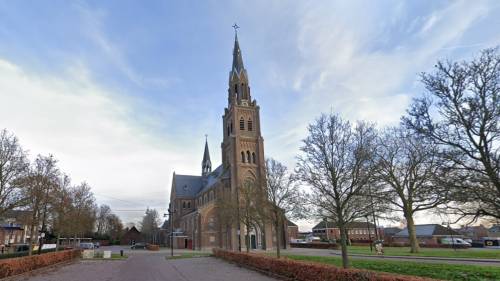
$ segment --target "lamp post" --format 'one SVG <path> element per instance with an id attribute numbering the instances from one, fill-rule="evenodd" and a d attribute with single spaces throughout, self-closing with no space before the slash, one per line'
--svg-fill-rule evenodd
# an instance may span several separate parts
<path id="1" fill-rule="evenodd" d="M 170 230 L 170 239 L 171 255 L 173 258 L 173 215 L 175 212 L 175 210 L 172 210 L 171 202 L 170 204 L 169 202 L 168 214 L 169 218 Z"/>

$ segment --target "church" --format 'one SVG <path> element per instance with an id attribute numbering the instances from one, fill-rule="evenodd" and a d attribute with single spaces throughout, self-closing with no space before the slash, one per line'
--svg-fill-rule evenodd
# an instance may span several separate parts
<path id="1" fill-rule="evenodd" d="M 217 247 L 233 250 L 246 250 L 247 244 L 252 249 L 271 249 L 276 245 L 275 232 L 271 222 L 254 219 L 251 225 L 242 223 L 240 217 L 240 207 L 230 210 L 221 206 L 236 205 L 241 206 L 241 189 L 245 182 L 261 183 L 254 188 L 265 189 L 265 163 L 263 138 L 261 134 L 259 107 L 256 100 L 252 98 L 248 74 L 244 66 L 237 34 L 235 36 L 232 66 L 229 76 L 227 104 L 222 117 L 224 136 L 221 145 L 222 164 L 213 170 L 207 140 L 205 144 L 200 175 L 189 175 L 173 174 L 170 198 L 171 219 L 174 238 L 174 247 L 199 250 Z M 282 245 L 288 240 L 284 235 Z M 264 196 L 257 200 L 267 200 Z"/>

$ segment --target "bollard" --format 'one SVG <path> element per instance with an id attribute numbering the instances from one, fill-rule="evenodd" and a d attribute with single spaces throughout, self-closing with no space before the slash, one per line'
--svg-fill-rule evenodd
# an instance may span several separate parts
<path id="1" fill-rule="evenodd" d="M 120 250 L 120 256 L 123 257 L 123 250 Z"/>

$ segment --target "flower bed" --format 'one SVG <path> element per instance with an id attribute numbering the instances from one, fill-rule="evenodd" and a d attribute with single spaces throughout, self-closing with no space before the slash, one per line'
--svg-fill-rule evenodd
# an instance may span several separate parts
<path id="1" fill-rule="evenodd" d="M 47 253 L 45 254 L 22 257 L 9 259 L 0 260 L 0 278 L 3 278 L 27 272 L 44 267 L 66 261 L 69 261 L 80 257 L 80 250 L 66 250 L 64 251 Z"/>
<path id="2" fill-rule="evenodd" d="M 251 254 L 228 251 L 220 249 L 213 249 L 214 255 L 219 258 L 268 273 L 277 275 L 294 280 L 301 281 L 335 281 L 333 280 L 358 281 L 415 281 L 434 280 L 431 279 L 409 276 L 372 272 L 374 271 L 352 269 L 344 269 L 338 267 L 309 262 L 296 261 L 284 258 L 279 259 L 257 254 Z"/>

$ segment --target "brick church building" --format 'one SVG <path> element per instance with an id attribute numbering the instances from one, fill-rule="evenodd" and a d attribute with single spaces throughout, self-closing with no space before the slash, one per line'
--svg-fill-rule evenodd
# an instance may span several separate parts
<path id="1" fill-rule="evenodd" d="M 255 219 L 248 231 L 239 218 L 239 209 L 231 211 L 220 207 L 226 203 L 234 203 L 241 206 L 241 187 L 248 181 L 255 183 L 256 188 L 265 189 L 265 163 L 263 138 L 261 134 L 259 107 L 251 94 L 248 75 L 244 66 L 237 35 L 234 43 L 232 69 L 229 73 L 228 102 L 222 118 L 224 131 L 221 145 L 222 159 L 221 165 L 213 169 L 211 161 L 207 141 L 205 145 L 200 176 L 194 175 L 181 175 L 174 172 L 170 197 L 174 236 L 174 244 L 175 248 L 206 249 L 218 247 L 234 250 L 240 249 L 245 250 L 249 238 L 250 249 L 272 249 L 276 243 L 273 227 L 270 222 Z M 233 220 L 221 222 L 230 215 L 233 215 Z M 284 235 L 282 245 L 288 241 L 287 235 Z"/>

